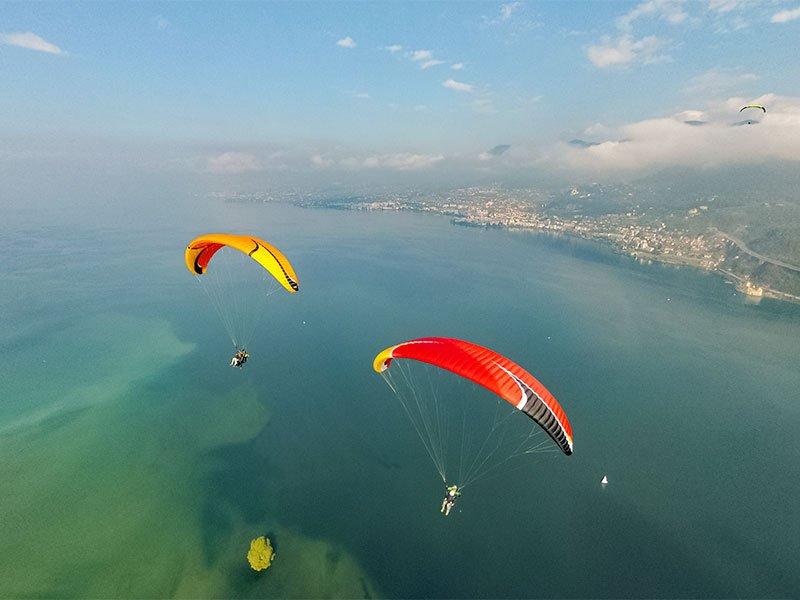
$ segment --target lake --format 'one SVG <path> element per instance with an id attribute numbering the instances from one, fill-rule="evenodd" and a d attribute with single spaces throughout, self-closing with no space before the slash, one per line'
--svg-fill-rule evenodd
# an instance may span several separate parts
<path id="1" fill-rule="evenodd" d="M 65 209 L 51 211 L 44 225 L 34 212 L 16 211 L 0 223 L 0 350 L 0 597 L 65 597 L 787 597 L 800 595 L 800 352 L 800 307 L 768 301 L 753 307 L 716 276 L 688 269 L 640 264 L 593 244 L 526 233 L 453 227 L 446 218 L 413 214 L 310 210 L 282 204 L 250 205 L 194 200 L 149 211 L 95 212 L 90 220 Z M 537 376 L 558 397 L 574 428 L 575 453 L 534 455 L 524 467 L 471 487 L 447 519 L 438 512 L 444 486 L 399 405 L 370 363 L 377 352 L 393 343 L 426 335 L 466 338 L 507 355 Z M 233 349 L 214 311 L 182 263 L 185 244 L 197 234 L 215 230 L 252 233 L 275 243 L 292 262 L 300 278 L 301 293 L 271 295 L 243 371 L 227 366 Z M 269 535 L 278 556 L 262 575 L 251 572 L 244 557 L 252 537 Z"/>

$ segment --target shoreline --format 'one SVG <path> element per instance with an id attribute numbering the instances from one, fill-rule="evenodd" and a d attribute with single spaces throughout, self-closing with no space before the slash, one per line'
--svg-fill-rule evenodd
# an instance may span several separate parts
<path id="1" fill-rule="evenodd" d="M 448 217 L 451 225 L 469 228 L 515 231 L 587 241 L 609 249 L 617 255 L 633 259 L 641 263 L 652 262 L 679 267 L 687 267 L 710 273 L 716 274 L 728 283 L 733 284 L 742 296 L 753 303 L 757 303 L 764 298 L 800 305 L 800 296 L 772 288 L 764 284 L 756 285 L 746 278 L 720 266 L 720 261 L 711 261 L 706 258 L 649 252 L 641 249 L 629 250 L 615 241 L 612 234 L 592 235 L 591 230 L 571 229 L 553 229 L 523 225 L 512 225 L 499 221 L 483 221 L 470 217 L 465 217 L 461 212 L 452 210 L 432 210 L 428 207 L 370 207 L 359 203 L 351 205 L 300 202 L 294 204 L 303 208 L 351 211 L 380 212 L 404 212 Z M 724 232 L 713 232 L 727 243 L 739 245 Z"/>
<path id="2" fill-rule="evenodd" d="M 498 229 L 548 235 L 559 237 L 566 237 L 596 243 L 611 249 L 614 253 L 623 256 L 642 262 L 646 261 L 681 267 L 687 267 L 710 273 L 716 273 L 727 282 L 736 286 L 736 290 L 747 299 L 759 301 L 763 298 L 796 304 L 800 304 L 800 296 L 795 295 L 765 286 L 759 286 L 760 294 L 750 293 L 749 280 L 726 269 L 718 267 L 709 268 L 703 265 L 696 259 L 638 251 L 629 252 L 606 236 L 581 235 L 571 231 L 552 232 L 530 227 L 512 227 L 500 224 L 488 224 L 484 225 L 468 221 L 463 221 L 458 218 L 450 218 L 451 224 L 457 226 L 490 229 Z"/>

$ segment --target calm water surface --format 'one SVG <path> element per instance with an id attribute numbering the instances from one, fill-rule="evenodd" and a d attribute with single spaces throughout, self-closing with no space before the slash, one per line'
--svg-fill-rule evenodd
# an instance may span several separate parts
<path id="1" fill-rule="evenodd" d="M 748 306 L 721 279 L 689 270 L 640 265 L 590 245 L 523 234 L 452 227 L 447 220 L 419 215 L 316 211 L 285 206 L 209 205 L 190 212 L 166 210 L 148 221 L 143 215 L 86 222 L 68 213 L 52 213 L 46 226 L 22 213 L 0 225 L 0 350 L 0 596 L 481 597 L 787 597 L 800 595 L 800 440 L 800 309 L 775 303 Z M 471 488 L 449 520 L 438 514 L 442 484 L 395 400 L 370 365 L 375 353 L 394 342 L 422 335 L 460 336 L 492 347 L 527 367 L 559 397 L 575 428 L 575 454 L 534 456 L 527 467 Z M 246 370 L 227 368 L 231 347 L 217 318 L 182 263 L 183 246 L 193 235 L 213 229 L 259 232 L 289 255 L 301 278 L 301 294 L 271 296 Z M 266 533 L 273 539 L 278 557 L 269 572 L 254 576 L 244 559 L 250 539 Z"/>

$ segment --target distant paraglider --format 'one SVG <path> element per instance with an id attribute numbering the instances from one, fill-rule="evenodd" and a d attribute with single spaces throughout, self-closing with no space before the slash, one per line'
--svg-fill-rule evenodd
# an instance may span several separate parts
<path id="1" fill-rule="evenodd" d="M 765 115 L 767 111 L 763 105 L 757 104 L 747 104 L 740 109 L 739 113 L 744 113 L 748 118 L 742 123 L 750 125 L 758 123 L 758 121 L 751 117 L 754 113 L 757 114 L 759 110 Z"/>
<path id="2" fill-rule="evenodd" d="M 748 109 L 755 109 L 763 111 L 765 115 L 767 111 L 766 109 L 763 105 L 757 104 L 747 104 L 740 109 L 740 113 Z"/>
<path id="3" fill-rule="evenodd" d="M 464 488 L 518 457 L 561 450 L 567 456 L 573 453 L 572 428 L 563 409 L 553 395 L 533 376 L 511 360 L 489 349 L 470 342 L 451 338 L 428 337 L 409 341 L 389 347 L 374 358 L 373 369 L 382 376 L 399 400 L 447 489 L 441 511 L 447 516 Z"/>

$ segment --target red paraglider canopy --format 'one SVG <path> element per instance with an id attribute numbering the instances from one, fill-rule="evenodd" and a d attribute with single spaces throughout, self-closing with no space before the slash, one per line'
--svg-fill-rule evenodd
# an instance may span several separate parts
<path id="1" fill-rule="evenodd" d="M 452 372 L 486 388 L 528 415 L 547 432 L 566 455 L 573 453 L 573 440 L 572 429 L 565 412 L 552 394 L 534 377 L 524 369 L 509 359 L 489 349 L 470 342 L 451 338 L 427 337 L 408 341 L 388 348 L 376 356 L 373 366 L 378 373 L 388 369 L 393 359 L 411 359 L 430 364 Z"/>

